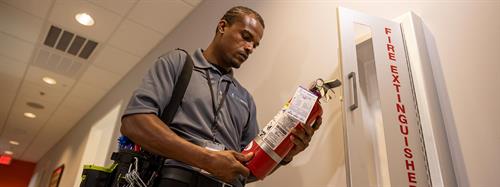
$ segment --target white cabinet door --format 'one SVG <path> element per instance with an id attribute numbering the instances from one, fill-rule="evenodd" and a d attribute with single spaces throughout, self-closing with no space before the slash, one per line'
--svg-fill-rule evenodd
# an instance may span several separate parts
<path id="1" fill-rule="evenodd" d="M 423 141 L 413 91 L 410 72 L 408 66 L 403 37 L 400 24 L 392 21 L 370 16 L 344 8 L 338 8 L 338 22 L 343 85 L 344 118 L 347 154 L 348 181 L 349 185 L 354 187 L 377 186 L 431 186 Z"/>

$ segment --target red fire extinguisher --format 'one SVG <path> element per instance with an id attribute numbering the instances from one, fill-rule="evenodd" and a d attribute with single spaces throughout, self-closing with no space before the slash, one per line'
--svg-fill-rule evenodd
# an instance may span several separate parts
<path id="1" fill-rule="evenodd" d="M 273 170 L 289 152 L 294 147 L 294 143 L 290 139 L 292 129 L 295 128 L 302 130 L 302 125 L 310 125 L 315 121 L 317 117 L 322 115 L 323 111 L 320 102 L 320 98 L 327 96 L 326 93 L 331 89 L 337 87 L 341 84 L 339 80 L 325 82 L 319 78 L 316 82 L 308 91 L 316 96 L 317 96 L 307 118 L 303 124 L 287 111 L 288 110 L 293 99 L 286 104 L 275 116 L 260 132 L 256 138 L 249 143 L 242 153 L 245 154 L 253 152 L 254 156 L 251 160 L 245 163 L 246 166 L 254 176 L 261 180 Z M 294 97 L 295 98 L 300 89 L 299 89 Z"/>

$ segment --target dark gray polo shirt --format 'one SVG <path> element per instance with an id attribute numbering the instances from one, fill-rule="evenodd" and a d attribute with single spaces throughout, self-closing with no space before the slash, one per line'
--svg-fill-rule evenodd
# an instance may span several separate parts
<path id="1" fill-rule="evenodd" d="M 203 140 L 212 140 L 213 133 L 211 129 L 214 115 L 211 95 L 207 80 L 206 69 L 209 70 L 214 96 L 215 106 L 218 106 L 221 101 L 222 95 L 228 83 L 230 85 L 226 99 L 221 108 L 217 121 L 215 133 L 215 137 L 217 142 L 225 145 L 226 149 L 233 150 L 239 152 L 258 134 L 258 126 L 256 118 L 256 109 L 254 101 L 252 97 L 249 93 L 233 76 L 232 72 L 224 75 L 204 58 L 201 49 L 197 49 L 192 56 L 194 67 L 190 82 L 180 106 L 169 127 L 179 136 L 193 143 L 201 146 Z M 154 65 L 144 77 L 143 81 L 135 91 L 123 115 L 128 115 L 142 113 L 149 113 L 160 114 L 164 108 L 170 101 L 173 89 L 187 57 L 185 53 L 178 50 L 174 50 L 158 58 Z M 175 165 L 192 168 L 182 163 L 174 160 L 167 160 L 166 165 Z M 241 184 L 236 184 L 236 186 L 241 186 Z"/>

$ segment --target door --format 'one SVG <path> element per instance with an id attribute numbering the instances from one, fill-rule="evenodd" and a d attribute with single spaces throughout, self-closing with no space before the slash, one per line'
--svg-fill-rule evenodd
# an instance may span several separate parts
<path id="1" fill-rule="evenodd" d="M 346 145 L 346 163 L 349 186 L 431 186 L 423 141 L 414 96 L 410 72 L 408 67 L 402 31 L 399 23 L 371 16 L 341 7 L 338 11 L 338 21 L 342 76 L 344 82 L 343 93 L 343 104 Z"/>

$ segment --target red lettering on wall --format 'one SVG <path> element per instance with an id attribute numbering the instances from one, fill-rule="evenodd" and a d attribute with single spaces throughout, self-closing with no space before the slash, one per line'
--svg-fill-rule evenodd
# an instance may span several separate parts
<path id="1" fill-rule="evenodd" d="M 408 135 L 408 127 L 405 125 L 400 125 L 400 130 L 402 134 L 407 135 Z"/>
<path id="2" fill-rule="evenodd" d="M 393 76 L 393 81 L 391 82 L 396 83 L 400 83 L 399 79 L 399 75 L 395 74 L 391 75 Z"/>
<path id="3" fill-rule="evenodd" d="M 392 73 L 394 74 L 398 74 L 397 67 L 398 66 L 392 65 L 390 67 Z"/>
<path id="4" fill-rule="evenodd" d="M 399 89 L 401 85 L 397 84 L 393 84 L 393 86 L 395 86 L 397 94 L 399 95 L 400 90 Z"/>
<path id="5" fill-rule="evenodd" d="M 395 53 L 391 52 L 389 52 L 388 55 L 389 59 L 393 61 L 396 61 Z"/>
<path id="6" fill-rule="evenodd" d="M 417 177 L 415 171 L 416 171 L 415 162 L 413 159 L 413 154 L 408 141 L 410 134 L 410 129 L 408 125 L 408 120 L 406 116 L 406 110 L 405 106 L 402 101 L 401 94 L 401 83 L 399 79 L 398 66 L 393 63 L 397 63 L 395 54 L 396 46 L 392 42 L 391 35 L 392 31 L 391 28 L 385 27 L 385 33 L 387 37 L 387 41 L 386 45 L 388 61 L 386 62 L 390 63 L 390 71 L 392 75 L 392 84 L 395 89 L 395 94 L 397 99 L 395 112 L 397 113 L 400 130 L 401 135 L 404 141 L 404 146 L 403 153 L 406 158 L 405 161 L 406 162 L 405 166 L 408 177 L 409 187 L 415 187 L 417 182 Z"/>
<path id="7" fill-rule="evenodd" d="M 408 170 L 415 171 L 414 162 L 413 160 L 406 160 L 406 169 Z"/>
<path id="8" fill-rule="evenodd" d="M 395 51 L 394 50 L 394 46 L 392 44 L 388 44 L 386 45 L 387 47 L 387 51 L 392 52 L 394 53 Z"/>
<path id="9" fill-rule="evenodd" d="M 412 172 L 408 172 L 408 181 L 411 183 L 417 183 L 416 178 L 416 174 Z"/>
<path id="10" fill-rule="evenodd" d="M 405 115 L 404 114 L 400 114 L 398 117 L 400 123 L 405 124 L 407 124 L 407 119 Z"/>
<path id="11" fill-rule="evenodd" d="M 404 104 L 398 103 L 396 103 L 397 112 L 400 113 L 407 113 L 405 112 L 405 108 Z"/>
<path id="12" fill-rule="evenodd" d="M 408 148 L 404 148 L 405 156 L 407 158 L 413 158 L 412 150 L 411 149 L 407 147 Z"/>
<path id="13" fill-rule="evenodd" d="M 385 34 L 388 35 L 391 33 L 391 29 L 386 27 L 385 30 Z M 389 43 L 390 43 L 390 42 L 389 41 Z"/>

